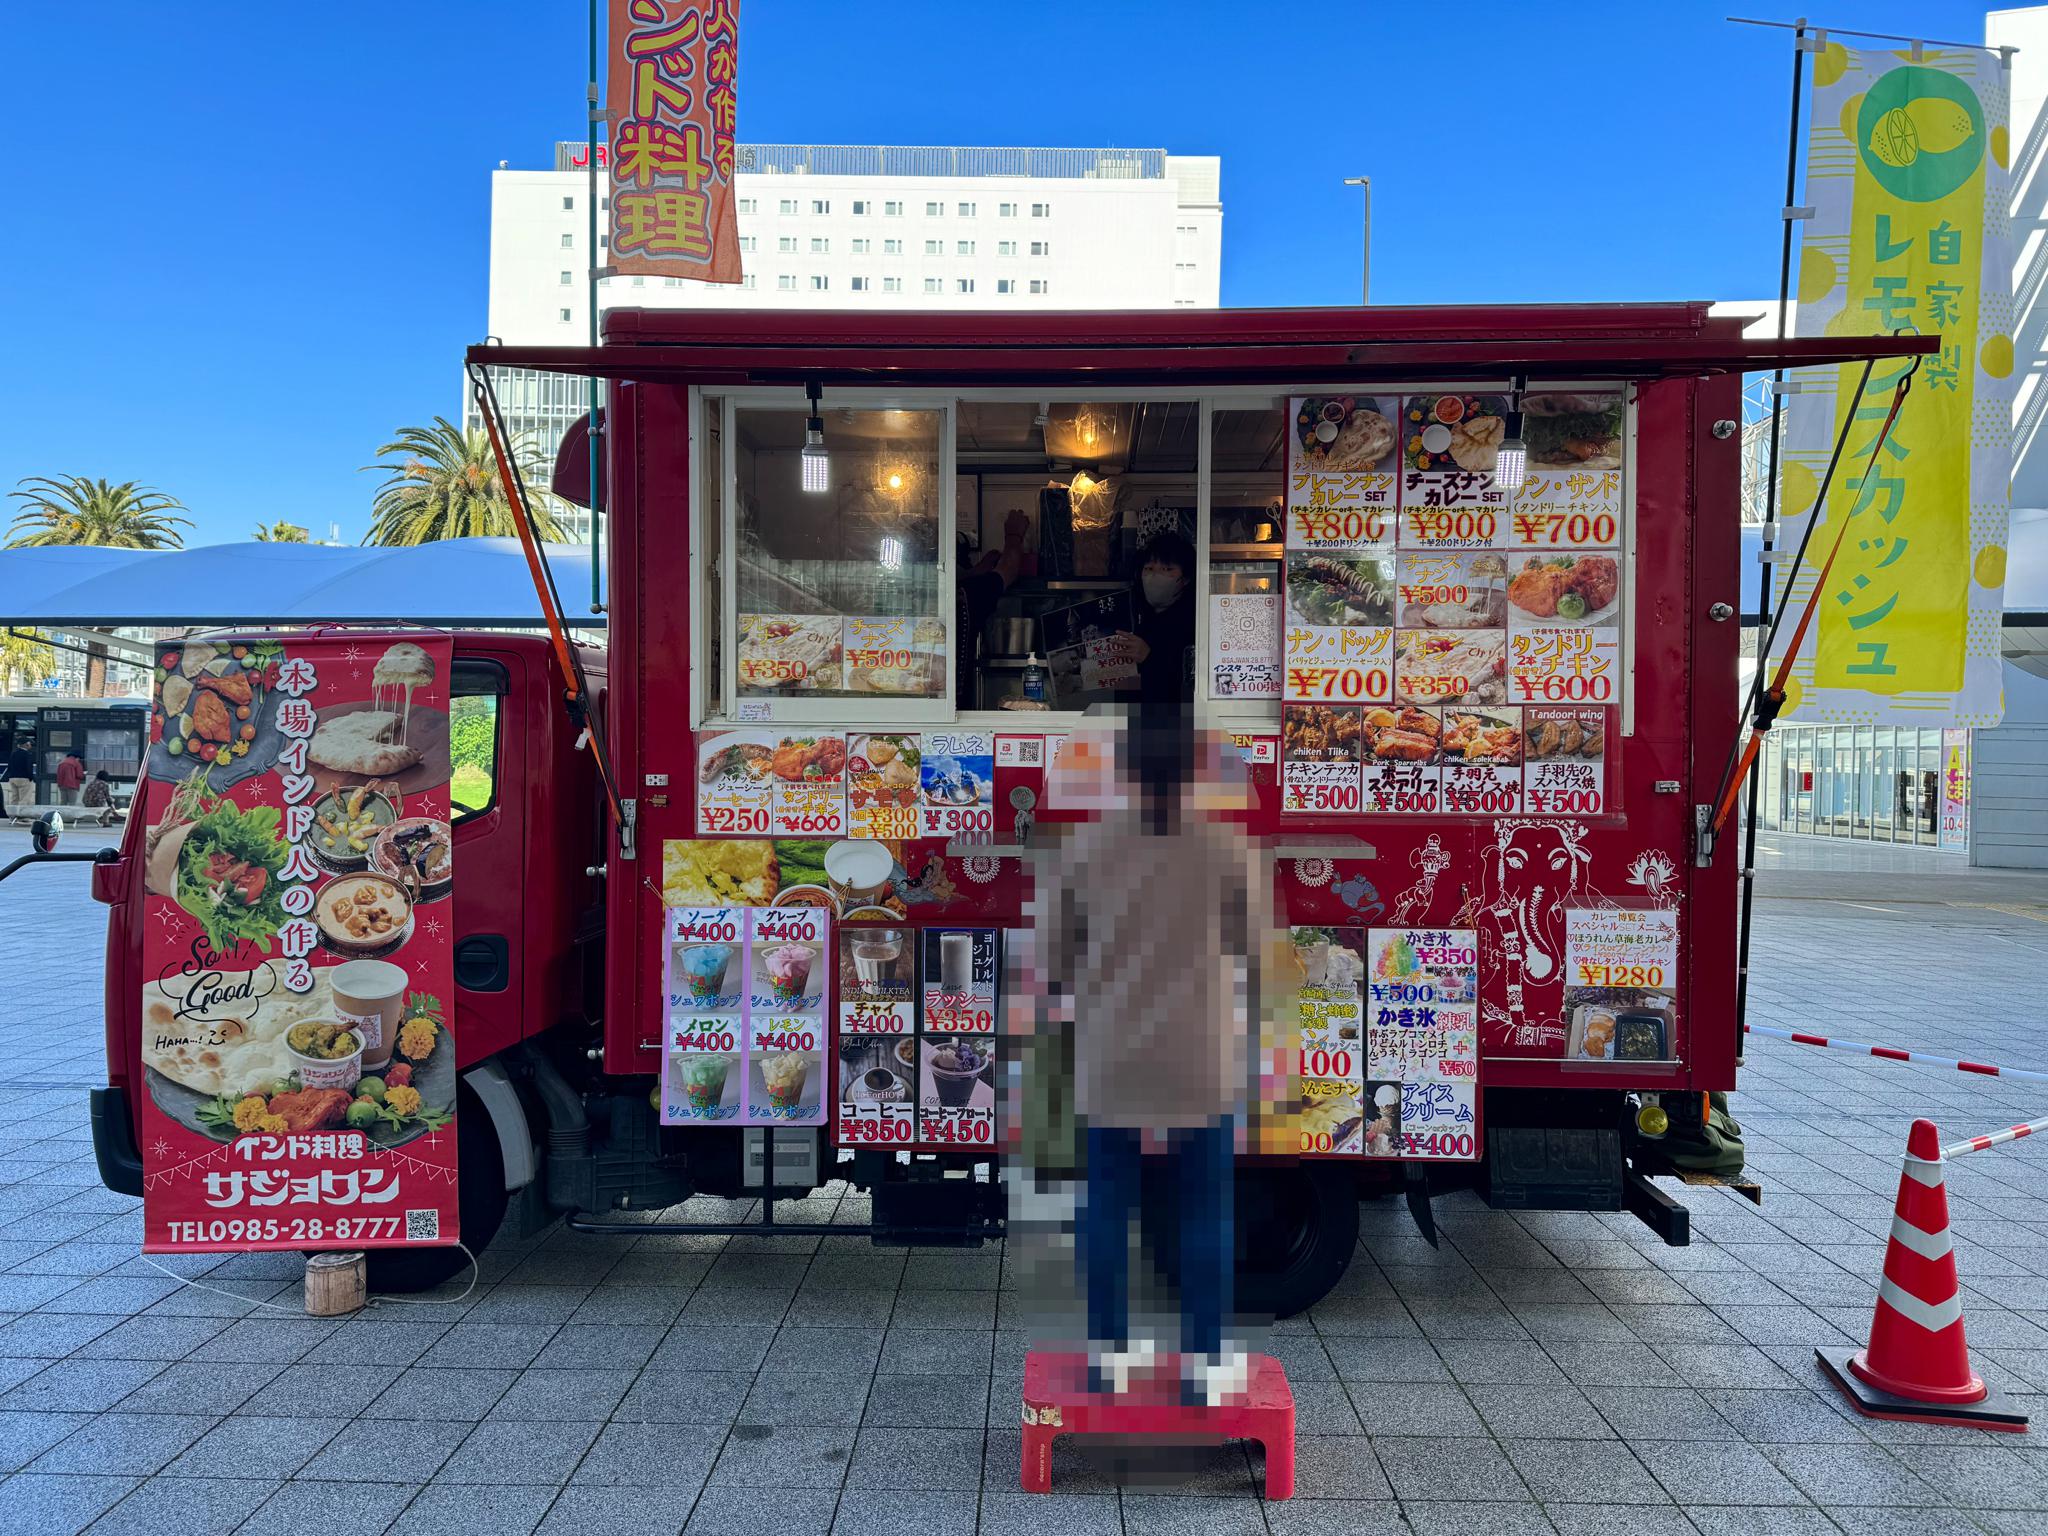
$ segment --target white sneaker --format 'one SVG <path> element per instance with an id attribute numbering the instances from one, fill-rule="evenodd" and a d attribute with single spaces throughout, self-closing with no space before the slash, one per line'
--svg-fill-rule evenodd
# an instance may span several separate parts
<path id="1" fill-rule="evenodd" d="M 1216 1355 L 1192 1355 L 1183 1358 L 1183 1380 L 1191 1395 L 1210 1407 L 1220 1406 L 1227 1400 L 1245 1395 L 1249 1388 L 1249 1355 L 1242 1350 L 1227 1350 Z"/>
<path id="2" fill-rule="evenodd" d="M 1150 1370 L 1156 1361 L 1157 1347 L 1150 1338 L 1140 1338 L 1121 1349 L 1102 1342 L 1091 1342 L 1089 1349 L 1089 1373 L 1091 1390 L 1117 1395 L 1128 1393 L 1133 1375 Z"/>

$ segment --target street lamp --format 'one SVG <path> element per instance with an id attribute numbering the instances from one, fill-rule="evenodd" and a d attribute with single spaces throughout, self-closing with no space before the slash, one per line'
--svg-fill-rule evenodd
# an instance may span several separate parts
<path id="1" fill-rule="evenodd" d="M 1344 184 L 1361 187 L 1363 191 L 1362 263 L 1361 274 L 1361 305 L 1369 303 L 1371 230 L 1371 181 L 1369 177 L 1344 178 Z"/>

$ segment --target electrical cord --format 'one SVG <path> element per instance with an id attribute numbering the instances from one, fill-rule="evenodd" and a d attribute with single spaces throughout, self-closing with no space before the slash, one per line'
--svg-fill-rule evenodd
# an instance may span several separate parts
<path id="1" fill-rule="evenodd" d="M 300 1316 L 306 1315 L 303 1306 L 293 1307 L 252 1298 L 192 1277 L 181 1275 L 158 1262 L 149 1254 L 140 1254 L 143 1263 L 185 1286 L 209 1292 L 265 1309 Z M 470 1280 L 463 1292 L 452 1298 L 430 1300 L 382 1294 L 366 1295 L 364 1310 L 384 1305 L 448 1305 L 465 1300 L 474 1292 L 480 1278 L 480 1264 L 476 1254 L 458 1240 L 454 1245 L 469 1259 Z"/>

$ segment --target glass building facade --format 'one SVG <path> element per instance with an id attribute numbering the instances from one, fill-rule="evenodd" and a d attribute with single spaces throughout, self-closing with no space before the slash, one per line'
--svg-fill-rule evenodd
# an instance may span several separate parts
<path id="1" fill-rule="evenodd" d="M 1769 733 L 1760 766 L 1758 824 L 1761 829 L 1933 847 L 1938 843 L 1941 815 L 1942 730 L 1877 726 L 1779 724 Z"/>

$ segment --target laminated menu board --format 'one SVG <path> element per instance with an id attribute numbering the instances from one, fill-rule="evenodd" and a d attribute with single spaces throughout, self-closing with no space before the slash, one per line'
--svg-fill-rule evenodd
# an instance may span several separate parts
<path id="1" fill-rule="evenodd" d="M 1370 936 L 1366 1007 L 1366 1072 L 1372 1115 L 1363 1137 L 1365 1155 L 1426 1160 L 1474 1160 L 1478 1157 L 1477 934 L 1471 930 L 1373 929 Z"/>
<path id="2" fill-rule="evenodd" d="M 1607 710 L 1601 707 L 1529 705 L 1522 710 L 1524 740 L 1523 763 L 1524 806 L 1530 815 L 1598 815 L 1607 809 L 1606 772 Z"/>
<path id="3" fill-rule="evenodd" d="M 926 929 L 921 934 L 922 1027 L 918 1040 L 918 1139 L 925 1142 L 983 1144 L 993 1141 L 995 1093 L 994 1067 L 997 978 L 999 965 L 998 934 L 994 929 Z"/>
<path id="4" fill-rule="evenodd" d="M 837 1015 L 839 1144 L 849 1146 L 906 1142 L 913 1138 L 916 1100 L 915 983 L 917 953 L 914 932 L 899 927 L 842 925 L 837 932 L 839 978 Z"/>
<path id="5" fill-rule="evenodd" d="M 1342 813 L 1358 811 L 1361 801 L 1362 712 L 1359 706 L 1287 703 L 1282 705 L 1281 768 L 1282 811 L 1292 812 Z"/>
<path id="6" fill-rule="evenodd" d="M 848 836 L 874 840 L 906 840 L 918 837 L 920 822 L 919 792 L 922 751 L 920 738 L 913 734 L 854 734 L 849 738 L 847 761 Z"/>
<path id="7" fill-rule="evenodd" d="M 1507 533 L 1510 494 L 1494 476 L 1499 446 L 1505 437 L 1508 397 L 1485 394 L 1435 394 L 1404 397 L 1401 424 L 1400 546 L 1405 550 L 1489 549 L 1503 547 Z"/>
<path id="8" fill-rule="evenodd" d="M 846 834 L 846 737 L 843 732 L 794 730 L 777 736 L 770 759 L 773 788 L 771 832 L 778 837 L 838 837 Z"/>
<path id="9" fill-rule="evenodd" d="M 994 736 L 990 733 L 965 731 L 933 731 L 923 734 L 920 769 L 922 835 L 931 838 L 991 838 L 993 831 Z"/>
<path id="10" fill-rule="evenodd" d="M 1679 916 L 1675 909 L 1609 906 L 1566 910 L 1564 1017 L 1568 1021 L 1565 1059 L 1569 1062 L 1670 1062 L 1679 1057 L 1675 1035 Z"/>
<path id="11" fill-rule="evenodd" d="M 665 963 L 666 1021 L 661 1121 L 666 1124 L 744 1122 L 799 1125 L 823 1123 L 826 1098 L 824 1001 L 828 977 L 829 915 L 821 908 L 678 908 L 669 910 Z"/>
<path id="12" fill-rule="evenodd" d="M 1574 393 L 1538 392 L 1523 396 L 1523 437 L 1528 449 L 1528 470 L 1514 498 L 1507 543 L 1509 548 L 1546 550 L 1618 547 L 1620 543 L 1625 406 L 1618 391 Z"/>
<path id="13" fill-rule="evenodd" d="M 1297 1123 L 1301 1151 L 1357 1155 L 1365 1122 L 1361 1108 L 1366 930 L 1296 926 L 1289 934 L 1296 968 L 1296 1006 L 1300 1023 L 1301 1098 Z"/>
<path id="14" fill-rule="evenodd" d="M 1519 703 L 1613 704 L 1618 700 L 1620 660 L 1621 565 L 1616 551 L 1586 551 L 1557 554 L 1517 555 L 1510 562 L 1508 589 L 1508 640 L 1506 673 L 1509 700 Z"/>

